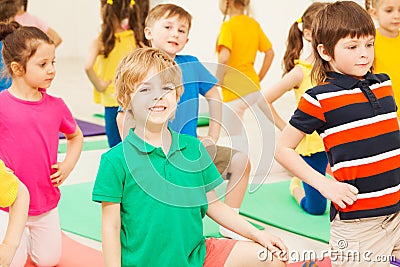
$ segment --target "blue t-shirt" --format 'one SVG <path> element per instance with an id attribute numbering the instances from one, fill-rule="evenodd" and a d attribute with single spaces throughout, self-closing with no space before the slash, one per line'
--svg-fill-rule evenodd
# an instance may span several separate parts
<path id="1" fill-rule="evenodd" d="M 2 55 L 1 53 L 0 58 L 0 91 L 2 91 L 9 88 L 10 87 L 12 82 L 5 72 L 5 66 Z M 0 52 L 2 52 L 2 48 L 3 46 L 1 40 L 0 42 Z"/>
<path id="2" fill-rule="evenodd" d="M 199 99 L 199 94 L 204 96 L 217 82 L 217 78 L 210 73 L 205 67 L 196 57 L 187 55 L 177 55 L 175 58 L 175 62 L 179 65 L 182 71 L 184 92 L 181 96 L 177 109 L 175 119 L 168 124 L 174 131 L 196 137 L 198 136 L 196 132 L 198 119 Z"/>

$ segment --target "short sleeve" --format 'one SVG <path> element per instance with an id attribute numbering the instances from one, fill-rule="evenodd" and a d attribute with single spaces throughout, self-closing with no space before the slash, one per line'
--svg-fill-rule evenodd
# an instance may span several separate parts
<path id="1" fill-rule="evenodd" d="M 227 47 L 230 50 L 232 50 L 232 46 L 233 40 L 229 25 L 225 22 L 221 25 L 220 31 L 217 42 L 217 46 L 216 49 L 218 53 L 220 51 L 220 47 L 223 46 Z"/>
<path id="2" fill-rule="evenodd" d="M 36 16 L 31 15 L 33 18 L 35 22 L 36 27 L 40 29 L 45 33 L 47 33 L 48 29 L 50 28 L 48 24 L 44 21 L 38 17 Z"/>
<path id="3" fill-rule="evenodd" d="M 210 73 L 210 71 L 201 63 L 197 57 L 191 56 L 185 56 L 185 62 L 180 62 L 178 63 L 182 71 L 184 78 L 184 82 L 185 90 L 191 86 L 197 86 L 200 94 L 204 96 L 218 81 L 216 77 Z"/>
<path id="4" fill-rule="evenodd" d="M 203 144 L 200 142 L 201 163 L 202 167 L 202 172 L 204 183 L 205 188 L 204 186 L 206 192 L 213 190 L 216 187 L 223 182 L 223 180 L 215 165 L 212 160 Z"/>
<path id="5" fill-rule="evenodd" d="M 15 175 L 14 175 L 6 170 L 4 163 L 0 160 L 0 207 L 7 207 L 11 206 L 14 202 L 16 198 L 17 195 L 19 182 Z"/>
<path id="6" fill-rule="evenodd" d="M 66 134 L 73 134 L 76 130 L 76 122 L 71 112 L 63 100 L 61 100 L 60 106 L 61 110 L 62 120 L 60 125 L 59 132 Z"/>
<path id="7" fill-rule="evenodd" d="M 208 70 L 202 63 L 198 62 L 196 69 L 198 75 L 199 87 L 199 91 L 201 95 L 205 96 L 208 91 L 213 87 L 214 87 L 217 82 L 218 81 L 216 77 L 211 74 Z"/>
<path id="8" fill-rule="evenodd" d="M 123 191 L 123 187 L 125 179 L 125 175 L 122 166 L 119 167 L 116 165 L 118 161 L 111 161 L 107 156 L 107 154 L 103 154 L 95 181 L 94 187 L 92 193 L 92 200 L 96 202 L 106 202 L 121 203 L 122 199 Z"/>
<path id="9" fill-rule="evenodd" d="M 262 52 L 268 51 L 268 50 L 272 48 L 272 44 L 266 35 L 263 31 L 259 25 L 259 45 L 258 50 Z"/>
<path id="10" fill-rule="evenodd" d="M 297 108 L 294 113 L 289 122 L 292 126 L 305 133 L 310 134 L 316 130 L 320 128 L 325 124 L 325 120 L 323 112 L 320 103 L 313 93 L 312 89 L 310 89 L 302 96 L 300 100 Z"/>

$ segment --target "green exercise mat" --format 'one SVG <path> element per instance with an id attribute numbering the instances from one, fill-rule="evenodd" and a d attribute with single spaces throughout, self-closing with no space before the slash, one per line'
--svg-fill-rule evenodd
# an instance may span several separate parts
<path id="1" fill-rule="evenodd" d="M 289 192 L 289 188 L 290 180 L 281 182 L 265 184 L 261 184 L 258 188 L 253 185 L 248 188 L 257 188 L 252 192 L 247 191 L 241 208 L 241 214 L 245 216 L 278 228 L 327 243 L 329 242 L 330 231 L 329 210 L 329 200 L 328 203 L 326 212 L 322 215 L 311 215 L 302 210 Z"/>
<path id="2" fill-rule="evenodd" d="M 91 196 L 93 185 L 93 183 L 89 183 L 85 183 L 69 185 L 64 185 L 60 187 L 61 193 L 61 199 L 59 203 L 59 207 L 60 221 L 62 230 L 69 232 L 91 239 L 98 241 L 101 241 L 101 204 L 91 201 Z"/>
<path id="3" fill-rule="evenodd" d="M 108 141 L 104 139 L 105 140 L 88 141 L 84 141 L 82 151 L 100 150 L 107 149 L 109 148 Z M 66 153 L 66 143 L 60 143 L 58 149 L 58 153 Z"/>
<path id="4" fill-rule="evenodd" d="M 93 185 L 92 181 L 88 183 L 85 183 L 61 186 L 61 199 L 59 205 L 59 211 L 62 230 L 69 232 L 91 239 L 98 241 L 101 241 L 101 204 L 91 201 L 91 196 Z M 206 216 L 204 220 L 204 236 L 209 237 L 220 237 L 218 224 Z M 261 225 L 253 224 L 260 229 L 264 229 Z"/>
<path id="5" fill-rule="evenodd" d="M 104 114 L 99 113 L 95 113 L 94 115 L 93 113 L 93 117 L 100 118 L 104 119 L 105 118 Z"/>
<path id="6" fill-rule="evenodd" d="M 198 117 L 197 127 L 209 126 L 209 114 L 207 113 L 201 113 L 203 114 L 199 114 Z"/>

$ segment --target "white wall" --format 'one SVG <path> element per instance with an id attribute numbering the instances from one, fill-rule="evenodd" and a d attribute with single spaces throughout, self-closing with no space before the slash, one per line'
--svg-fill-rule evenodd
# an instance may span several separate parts
<path id="1" fill-rule="evenodd" d="M 63 42 L 57 50 L 57 58 L 75 58 L 82 59 L 86 56 L 90 42 L 98 35 L 100 27 L 100 13 L 99 0 L 71 0 L 67 1 L 53 0 L 29 0 L 28 11 L 42 18 L 62 36 Z M 252 16 L 259 22 L 271 41 L 276 54 L 274 62 L 270 72 L 265 79 L 264 83 L 271 81 L 271 76 L 275 82 L 281 76 L 281 61 L 285 47 L 285 42 L 288 30 L 292 23 L 301 15 L 304 10 L 311 2 L 310 0 L 283 0 L 279 1 L 251 0 Z M 183 52 L 192 54 L 198 56 L 201 60 L 215 62 L 216 58 L 214 47 L 222 19 L 222 15 L 218 8 L 218 0 L 175 0 L 171 1 L 153 0 L 152 5 L 162 2 L 170 2 L 178 4 L 183 7 L 193 15 L 193 26 L 189 36 L 190 40 Z M 258 58 L 255 65 L 257 66 L 262 63 Z"/>

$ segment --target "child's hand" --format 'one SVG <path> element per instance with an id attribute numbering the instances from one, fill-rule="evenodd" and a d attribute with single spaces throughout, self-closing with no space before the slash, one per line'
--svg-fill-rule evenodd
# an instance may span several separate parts
<path id="1" fill-rule="evenodd" d="M 345 209 L 347 205 L 352 205 L 357 199 L 358 189 L 352 185 L 343 182 L 339 182 L 335 180 L 327 180 L 330 182 L 326 183 L 325 189 L 321 190 L 322 195 L 323 195 L 334 203 L 338 205 L 341 209 Z"/>
<path id="2" fill-rule="evenodd" d="M 258 239 L 258 243 L 262 245 L 264 247 L 275 256 L 275 257 L 284 262 L 288 261 L 288 249 L 280 238 L 273 235 L 268 234 L 265 230 L 260 230 L 260 234 Z"/>
<path id="3" fill-rule="evenodd" d="M 61 185 L 66 179 L 69 175 L 72 170 L 72 167 L 70 167 L 66 164 L 63 162 L 59 162 L 51 166 L 51 168 L 57 171 L 51 175 L 50 178 L 54 186 L 57 187 Z"/>
<path id="4" fill-rule="evenodd" d="M 108 86 L 113 82 L 111 81 L 104 81 L 104 80 L 100 78 L 98 83 L 96 87 L 96 90 L 99 92 L 104 92 Z"/>
<path id="5" fill-rule="evenodd" d="M 17 248 L 16 247 L 12 247 L 8 245 L 4 244 L 0 244 L 0 267 L 9 267 L 13 258 Z"/>
<path id="6" fill-rule="evenodd" d="M 210 136 L 198 136 L 198 138 L 202 143 L 205 146 L 203 147 L 214 146 L 216 145 L 216 141 Z"/>

